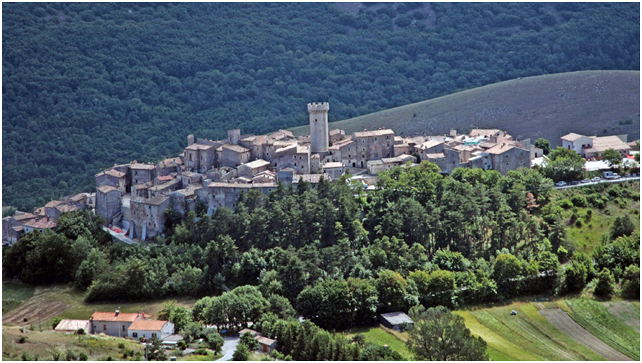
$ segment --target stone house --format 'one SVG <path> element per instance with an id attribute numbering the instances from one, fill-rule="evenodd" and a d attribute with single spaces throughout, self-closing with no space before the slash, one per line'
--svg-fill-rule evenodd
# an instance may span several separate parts
<path id="1" fill-rule="evenodd" d="M 260 159 L 248 163 L 241 165 L 237 168 L 238 172 L 238 176 L 242 176 L 250 178 L 264 171 L 268 170 L 271 162 Z"/>
<path id="2" fill-rule="evenodd" d="M 218 165 L 220 166 L 237 167 L 248 162 L 249 162 L 251 154 L 249 149 L 246 148 L 239 145 L 233 145 L 225 144 L 217 149 Z M 220 152 L 220 156 L 218 155 Z"/>
<path id="3" fill-rule="evenodd" d="M 96 213 L 104 217 L 107 225 L 110 224 L 114 217 L 120 212 L 122 203 L 122 192 L 112 186 L 105 185 L 97 188 L 96 197 Z"/>
<path id="4" fill-rule="evenodd" d="M 90 319 L 90 327 L 92 335 L 102 333 L 106 335 L 120 337 L 127 337 L 129 327 L 136 321 L 141 320 L 145 320 L 150 316 L 143 313 L 121 313 L 118 309 L 114 312 L 94 312 Z"/>
<path id="5" fill-rule="evenodd" d="M 182 183 L 181 180 L 174 179 L 162 184 L 153 186 L 149 188 L 149 196 L 150 198 L 158 195 L 165 194 L 171 191 L 175 191 L 181 188 Z"/>
<path id="6" fill-rule="evenodd" d="M 156 169 L 154 165 L 150 164 L 133 163 L 129 166 L 131 174 L 132 181 L 132 185 L 136 185 L 145 183 L 149 182 L 153 182 L 156 175 Z"/>
<path id="7" fill-rule="evenodd" d="M 36 230 L 42 232 L 46 230 L 55 228 L 57 224 L 55 219 L 48 217 L 44 217 L 37 220 L 31 220 L 27 222 L 22 225 L 24 233 L 30 233 Z"/>
<path id="8" fill-rule="evenodd" d="M 630 154 L 631 146 L 627 144 L 628 134 L 605 136 L 601 137 L 593 136 L 588 137 L 574 133 L 570 133 L 561 137 L 563 147 L 567 149 L 576 151 L 580 155 L 585 158 L 591 158 L 601 156 L 607 149 L 611 148 L 620 153 L 624 157 Z"/>
<path id="9" fill-rule="evenodd" d="M 157 175 L 154 179 L 154 185 L 158 185 L 163 184 L 170 181 L 175 179 L 176 178 L 172 175 L 167 175 L 161 176 L 157 174 Z"/>
<path id="10" fill-rule="evenodd" d="M 144 338 L 151 338 L 156 337 L 159 339 L 163 339 L 168 336 L 172 335 L 174 332 L 174 324 L 168 321 L 162 320 L 135 320 L 127 329 L 129 337 L 136 339 L 143 337 Z"/>
<path id="11" fill-rule="evenodd" d="M 14 216 L 9 216 L 2 219 L 2 241 L 8 242 L 12 244 L 16 242 L 24 231 L 24 224 L 32 222 L 36 222 L 37 216 L 30 213 L 26 213 L 18 211 Z"/>
<path id="12" fill-rule="evenodd" d="M 114 169 L 110 169 L 97 174 L 96 174 L 95 178 L 96 182 L 96 188 L 104 185 L 108 185 L 112 186 L 116 188 L 122 192 L 126 192 L 126 173 Z"/>
<path id="13" fill-rule="evenodd" d="M 322 166 L 323 173 L 325 173 L 329 175 L 332 180 L 336 180 L 340 178 L 344 173 L 345 175 L 345 166 L 340 162 L 329 162 L 331 163 L 327 163 Z"/>
<path id="14" fill-rule="evenodd" d="M 288 145 L 289 146 L 276 150 L 274 159 L 273 160 L 273 166 L 276 168 L 284 168 L 288 167 L 294 169 L 297 173 L 304 174 L 310 173 L 310 148 L 307 146 L 303 146 L 295 144 Z"/>
<path id="15" fill-rule="evenodd" d="M 409 316 L 402 312 L 391 312 L 393 313 L 380 314 L 379 317 L 380 322 L 386 327 L 397 331 L 401 331 L 410 329 L 414 326 L 414 322 Z"/>
<path id="16" fill-rule="evenodd" d="M 356 154 L 356 162 L 354 167 L 366 168 L 366 162 L 369 160 L 375 160 L 385 158 L 393 157 L 394 153 L 394 132 L 389 129 L 358 132 L 353 133 L 353 139 L 355 140 Z"/>
<path id="17" fill-rule="evenodd" d="M 131 238 L 140 238 L 142 241 L 149 237 L 154 237 L 164 231 L 165 216 L 164 211 L 170 207 L 170 198 L 165 195 L 158 195 L 150 199 L 132 198 L 130 202 L 130 217 L 133 223 L 132 234 Z"/>
<path id="18" fill-rule="evenodd" d="M 239 194 L 243 191 L 247 192 L 252 189 L 259 189 L 266 195 L 277 188 L 277 184 L 271 183 L 262 184 L 218 183 L 211 183 L 206 187 L 196 190 L 196 193 L 199 199 L 206 203 L 208 207 L 208 214 L 213 213 L 218 207 L 225 207 L 233 209 Z"/>
<path id="19" fill-rule="evenodd" d="M 184 189 L 196 184 L 200 183 L 203 179 L 203 175 L 202 175 L 198 173 L 191 172 L 187 171 L 189 172 L 183 172 L 180 177 L 181 184 L 181 188 Z"/>
<path id="20" fill-rule="evenodd" d="M 346 136 L 344 130 L 336 129 L 329 131 L 329 142 L 333 144 L 346 138 Z"/>
<path id="21" fill-rule="evenodd" d="M 275 183 L 276 181 L 276 173 L 273 172 L 269 170 L 265 170 L 255 175 L 252 179 L 252 183 Z"/>
<path id="22" fill-rule="evenodd" d="M 183 161 L 180 156 L 175 158 L 170 158 L 163 160 L 156 166 L 157 172 L 157 176 L 161 177 L 170 175 L 171 174 L 180 172 L 183 165 Z"/>
<path id="23" fill-rule="evenodd" d="M 195 192 L 203 187 L 199 185 L 195 185 L 184 189 L 180 189 L 176 191 L 167 194 L 170 198 L 170 206 L 174 208 L 178 212 L 182 215 L 186 213 L 195 209 L 197 196 Z"/>
<path id="24" fill-rule="evenodd" d="M 530 150 L 519 148 L 514 145 L 504 144 L 500 144 L 486 151 L 490 156 L 492 164 L 492 170 L 499 171 L 502 175 L 506 175 L 507 172 L 522 167 L 530 167 Z"/>
<path id="25" fill-rule="evenodd" d="M 210 145 L 198 143 L 191 144 L 185 148 L 184 165 L 186 170 L 204 173 L 216 165 L 216 161 L 217 153 L 216 154 L 217 145 Z"/>

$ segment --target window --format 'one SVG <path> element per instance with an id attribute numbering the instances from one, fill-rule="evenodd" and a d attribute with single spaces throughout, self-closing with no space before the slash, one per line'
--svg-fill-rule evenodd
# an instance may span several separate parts
<path id="1" fill-rule="evenodd" d="M 122 331 L 125 331 L 126 330 L 126 326 L 124 325 L 122 325 Z"/>
<path id="2" fill-rule="evenodd" d="M 158 335 L 156 333 L 152 333 L 152 337 L 156 337 Z"/>
<path id="3" fill-rule="evenodd" d="M 106 330 L 106 324 L 103 324 L 103 330 Z"/>
<path id="4" fill-rule="evenodd" d="M 137 338 L 138 336 L 137 332 L 133 332 L 132 335 L 132 337 Z"/>

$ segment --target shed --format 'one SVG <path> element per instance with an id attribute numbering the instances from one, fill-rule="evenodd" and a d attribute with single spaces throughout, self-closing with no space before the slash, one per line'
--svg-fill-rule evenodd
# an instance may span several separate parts
<path id="1" fill-rule="evenodd" d="M 264 352 L 268 352 L 268 353 L 275 349 L 276 349 L 277 344 L 277 340 L 273 339 L 259 335 L 255 337 L 259 343 L 259 347 L 260 351 Z"/>
<path id="2" fill-rule="evenodd" d="M 90 333 L 90 321 L 88 320 L 64 319 L 55 327 L 55 332 L 75 332 L 79 330 L 79 329 L 83 329 L 86 333 Z"/>
<path id="3" fill-rule="evenodd" d="M 409 316 L 402 312 L 391 312 L 393 313 L 380 314 L 380 322 L 386 327 L 398 331 L 402 331 L 402 325 L 406 322 L 406 330 L 412 328 L 414 324 L 413 320 Z"/>

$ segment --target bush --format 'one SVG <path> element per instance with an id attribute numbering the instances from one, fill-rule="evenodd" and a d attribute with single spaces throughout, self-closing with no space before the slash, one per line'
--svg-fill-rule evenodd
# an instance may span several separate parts
<path id="1" fill-rule="evenodd" d="M 614 278 L 611 272 L 607 268 L 603 268 L 603 269 L 598 275 L 598 279 L 595 287 L 594 294 L 604 297 L 609 297 L 613 294 L 614 288 Z"/>
<path id="2" fill-rule="evenodd" d="M 581 228 L 582 226 L 582 221 L 578 219 L 575 223 L 576 228 Z"/>
<path id="3" fill-rule="evenodd" d="M 208 351 L 204 348 L 200 348 L 196 350 L 195 349 L 194 354 L 199 355 L 208 355 Z"/>
<path id="4" fill-rule="evenodd" d="M 587 202 L 586 198 L 582 195 L 576 195 L 571 198 L 571 203 L 577 207 L 585 207 L 587 206 Z"/>
<path id="5" fill-rule="evenodd" d="M 573 204 L 568 199 L 564 199 L 559 201 L 559 205 L 564 209 L 569 209 L 573 207 Z"/>
<path id="6" fill-rule="evenodd" d="M 187 347 L 187 345 L 185 341 L 181 340 L 180 339 L 177 343 L 177 347 L 182 350 L 185 350 Z"/>
<path id="7" fill-rule="evenodd" d="M 624 272 L 622 288 L 622 296 L 629 298 L 635 298 L 639 299 L 640 295 L 640 268 L 634 265 L 630 265 Z"/>
<path id="8" fill-rule="evenodd" d="M 56 317 L 52 320 L 52 329 L 55 329 L 58 324 L 59 324 L 62 319 L 62 317 L 58 317 L 60 316 Z"/>
<path id="9" fill-rule="evenodd" d="M 29 361 L 33 360 L 31 356 L 28 353 L 24 352 L 23 353 L 21 357 L 23 361 Z"/>
<path id="10" fill-rule="evenodd" d="M 21 344 L 25 343 L 27 341 L 28 337 L 23 335 L 21 335 L 17 342 Z"/>
<path id="11" fill-rule="evenodd" d="M 247 347 L 243 343 L 239 343 L 233 355 L 232 361 L 246 361 L 249 359 L 250 353 Z"/>
<path id="12" fill-rule="evenodd" d="M 124 342 L 123 344 L 122 342 L 118 344 L 118 348 L 120 349 L 124 349 L 125 347 Z"/>
<path id="13" fill-rule="evenodd" d="M 66 355 L 65 357 L 67 361 L 72 361 L 76 360 L 76 356 L 75 355 L 71 349 L 67 349 L 66 351 Z"/>
<path id="14" fill-rule="evenodd" d="M 81 352 L 79 356 L 79 360 L 82 361 L 87 361 L 89 357 L 88 356 L 86 353 L 82 352 Z"/>

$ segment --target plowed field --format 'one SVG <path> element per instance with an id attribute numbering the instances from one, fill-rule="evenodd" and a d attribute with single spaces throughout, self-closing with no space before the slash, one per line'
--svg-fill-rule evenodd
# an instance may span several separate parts
<path id="1" fill-rule="evenodd" d="M 2 320 L 2 324 L 25 325 L 33 324 L 37 326 L 39 320 L 44 323 L 66 310 L 68 306 L 66 303 L 59 301 L 51 300 L 39 297 L 36 297 L 29 300 L 6 314 L 3 314 Z M 23 322 L 25 318 L 27 318 L 27 322 Z"/>
<path id="2" fill-rule="evenodd" d="M 610 313 L 611 313 L 623 321 L 628 325 L 632 327 L 639 333 L 640 331 L 640 314 L 639 307 L 636 307 L 633 303 L 625 301 L 619 302 L 608 302 L 604 303 Z"/>
<path id="3" fill-rule="evenodd" d="M 577 323 L 565 312 L 560 309 L 545 309 L 538 312 L 545 317 L 549 322 L 568 335 L 582 344 L 610 360 L 621 361 L 631 361 L 632 359 L 619 352 L 608 345 L 589 332 Z"/>

